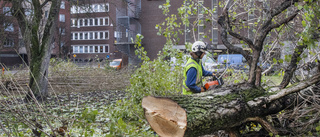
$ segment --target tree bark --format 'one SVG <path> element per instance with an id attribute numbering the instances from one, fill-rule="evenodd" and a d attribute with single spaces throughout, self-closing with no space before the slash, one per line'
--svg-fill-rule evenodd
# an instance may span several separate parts
<path id="1" fill-rule="evenodd" d="M 23 6 L 24 1 L 16 0 L 12 0 L 12 6 L 15 12 L 15 16 L 17 19 L 23 35 L 29 37 L 24 37 L 25 44 L 32 44 L 30 45 L 26 45 L 30 66 L 30 78 L 29 85 L 30 91 L 28 95 L 27 94 L 27 99 L 34 98 L 38 99 L 42 99 L 48 95 L 48 89 L 47 91 L 48 82 L 47 78 L 48 74 L 48 68 L 50 60 L 52 47 L 51 45 L 54 33 L 55 23 L 58 18 L 61 0 L 57 0 L 51 1 L 51 4 L 49 16 L 47 19 L 43 15 L 42 8 L 41 4 L 39 0 L 32 0 L 32 5 L 34 13 L 32 17 L 27 17 L 24 13 L 25 10 Z"/>
<path id="2" fill-rule="evenodd" d="M 145 110 L 145 115 L 162 117 L 166 114 L 177 114 L 178 110 L 184 109 L 187 117 L 186 119 L 176 119 L 177 115 L 166 116 L 160 120 L 168 120 L 166 122 L 162 121 L 161 125 L 160 129 L 153 128 L 160 136 L 168 136 L 168 133 L 162 134 L 156 131 L 166 132 L 161 127 L 167 127 L 166 123 L 183 123 L 183 121 L 187 121 L 186 127 L 182 126 L 177 126 L 181 128 L 176 132 L 181 132 L 181 130 L 185 130 L 183 136 L 197 136 L 210 134 L 216 132 L 214 131 L 232 129 L 244 123 L 255 119 L 258 122 L 266 127 L 270 127 L 268 131 L 278 133 L 268 124 L 264 123 L 265 121 L 261 122 L 261 118 L 271 114 L 275 114 L 284 109 L 290 107 L 296 98 L 296 94 L 292 94 L 300 91 L 320 81 L 320 72 L 311 79 L 300 83 L 292 87 L 278 91 L 277 93 L 271 93 L 267 92 L 262 89 L 253 87 L 247 84 L 241 84 L 230 87 L 223 88 L 199 94 L 194 94 L 189 96 L 183 95 L 185 96 L 158 97 L 153 97 L 149 96 L 144 98 L 142 101 L 142 105 Z M 166 103 L 162 103 L 163 100 L 167 100 L 172 101 L 178 104 L 176 107 L 166 107 Z M 151 126 L 159 123 L 155 120 L 150 122 L 148 118 L 147 119 Z M 171 130 L 169 134 L 170 135 L 176 136 L 177 134 Z M 162 106 L 162 107 L 153 108 L 152 106 Z M 183 115 L 181 111 L 179 111 L 179 115 Z"/>
<path id="3" fill-rule="evenodd" d="M 300 45 L 296 47 L 294 51 L 293 56 L 291 58 L 290 64 L 288 66 L 285 70 L 285 73 L 282 81 L 280 85 L 281 88 L 285 88 L 289 83 L 293 76 L 293 74 L 296 70 L 297 69 L 297 65 L 299 61 L 298 59 L 303 52 L 307 47 L 307 45 Z"/>

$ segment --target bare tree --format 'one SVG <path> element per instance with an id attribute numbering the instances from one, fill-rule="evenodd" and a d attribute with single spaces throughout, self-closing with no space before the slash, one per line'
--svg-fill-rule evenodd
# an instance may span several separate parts
<path id="1" fill-rule="evenodd" d="M 30 90 L 28 97 L 40 99 L 47 96 L 48 92 L 47 88 L 48 82 L 47 78 L 48 74 L 48 68 L 51 55 L 52 46 L 51 45 L 53 38 L 55 22 L 58 18 L 60 5 L 61 0 L 47 0 L 43 1 L 35 0 L 30 1 L 11 0 L 13 12 L 13 16 L 18 20 L 19 26 L 24 37 L 24 41 L 27 51 L 30 64 L 30 80 L 29 84 Z M 44 8 L 50 9 L 50 13 L 47 19 L 44 15 Z"/>

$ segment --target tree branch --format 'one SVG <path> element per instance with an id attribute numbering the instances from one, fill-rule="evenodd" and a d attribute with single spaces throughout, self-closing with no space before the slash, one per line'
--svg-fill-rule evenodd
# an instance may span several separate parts
<path id="1" fill-rule="evenodd" d="M 299 0 L 287 0 L 282 3 L 277 7 L 271 10 L 271 18 L 272 18 L 278 15 L 286 9 L 292 5 L 294 5 L 295 2 L 299 2 Z"/>
<path id="2" fill-rule="evenodd" d="M 298 92 L 308 87 L 313 85 L 314 84 L 315 84 L 320 81 L 320 73 L 317 73 L 317 74 L 307 81 L 305 81 L 301 82 L 296 85 L 292 87 L 280 90 L 277 94 L 273 95 L 271 95 L 267 98 L 267 102 L 271 102 L 278 99 L 282 97 L 293 93 Z"/>
<path id="3" fill-rule="evenodd" d="M 242 49 L 243 48 L 237 47 L 235 46 L 230 43 L 227 38 L 229 24 L 227 22 L 229 21 L 226 21 L 228 17 L 228 11 L 226 9 L 228 8 L 225 8 L 224 11 L 225 12 L 221 14 L 223 15 L 218 18 L 218 22 L 221 27 L 221 31 L 220 36 L 221 34 L 221 39 L 223 43 L 229 50 L 237 52 L 242 54 L 248 62 L 249 63 L 251 63 L 252 59 L 252 57 L 248 55 L 250 54 Z M 232 32 L 230 33 L 229 31 L 229 34 L 233 36 L 233 35 L 238 37 L 236 33 Z M 244 37 L 239 36 L 239 37 L 248 42 L 246 38 Z"/>
<path id="4" fill-rule="evenodd" d="M 228 30 L 229 34 L 234 37 L 245 42 L 246 43 L 247 43 L 250 48 L 254 48 L 252 40 L 246 37 L 245 37 L 242 35 L 236 33 L 231 30 L 229 26 Z"/>
<path id="5" fill-rule="evenodd" d="M 289 17 L 284 19 L 277 23 L 271 25 L 270 28 L 271 29 L 277 28 L 284 24 L 286 24 L 294 19 L 297 15 L 300 10 L 298 10 L 293 14 L 289 16 Z"/>
<path id="6" fill-rule="evenodd" d="M 262 45 L 264 40 L 267 35 L 271 30 L 280 26 L 283 24 L 288 22 L 292 20 L 296 15 L 298 11 L 294 14 L 292 15 L 288 18 L 281 21 L 278 24 L 271 26 L 273 18 L 278 15 L 286 9 L 291 6 L 294 5 L 295 2 L 298 2 L 298 0 L 286 0 L 277 7 L 273 8 L 270 12 L 269 16 L 267 16 L 266 21 L 265 23 L 261 25 L 261 29 L 259 29 L 260 33 L 258 33 L 258 35 L 254 44 L 256 47 L 257 48 L 261 48 L 262 50 Z"/>
<path id="7" fill-rule="evenodd" d="M 254 121 L 260 123 L 264 129 L 266 129 L 269 133 L 273 133 L 273 135 L 278 135 L 278 131 L 271 125 L 266 121 L 259 117 L 252 117 L 248 118 L 242 122 L 240 123 L 245 123 L 250 121 Z"/>
<path id="8" fill-rule="evenodd" d="M 46 0 L 46 1 L 42 3 L 40 7 L 41 7 L 41 10 L 49 1 L 53 1 L 51 0 Z"/>
<path id="9" fill-rule="evenodd" d="M 285 71 L 285 73 L 282 81 L 280 85 L 281 90 L 282 89 L 286 87 L 289 83 L 297 67 L 297 65 L 298 59 L 303 52 L 306 47 L 307 49 L 307 45 L 300 45 L 296 47 L 294 51 L 293 55 L 291 59 L 291 61 L 289 65 Z"/>

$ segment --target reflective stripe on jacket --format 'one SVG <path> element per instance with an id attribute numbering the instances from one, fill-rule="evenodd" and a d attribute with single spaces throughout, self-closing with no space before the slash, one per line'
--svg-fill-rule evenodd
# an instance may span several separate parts
<path id="1" fill-rule="evenodd" d="M 197 75 L 196 84 L 197 86 L 201 86 L 202 82 L 201 78 L 203 74 L 202 70 L 201 59 L 198 64 L 196 61 L 191 58 L 189 58 L 185 66 L 183 74 L 184 75 L 183 86 L 182 91 L 183 89 L 183 95 L 187 95 L 192 94 L 194 93 L 186 86 L 187 77 L 187 73 L 189 69 L 193 67 L 197 70 Z"/>

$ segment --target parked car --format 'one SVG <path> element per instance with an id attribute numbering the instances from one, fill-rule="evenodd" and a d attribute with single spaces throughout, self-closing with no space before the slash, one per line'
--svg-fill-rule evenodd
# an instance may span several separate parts
<path id="1" fill-rule="evenodd" d="M 222 55 L 218 55 L 218 62 L 217 60 L 218 66 L 217 64 L 216 71 L 219 72 L 223 72 L 225 69 L 230 68 L 238 71 L 242 70 L 243 71 L 247 71 L 249 70 L 249 66 L 246 63 L 246 59 L 240 54 L 220 54 Z"/>
<path id="2" fill-rule="evenodd" d="M 109 63 L 109 66 L 116 69 L 117 70 L 121 69 L 122 65 L 122 59 L 114 59 L 113 61 Z"/>

